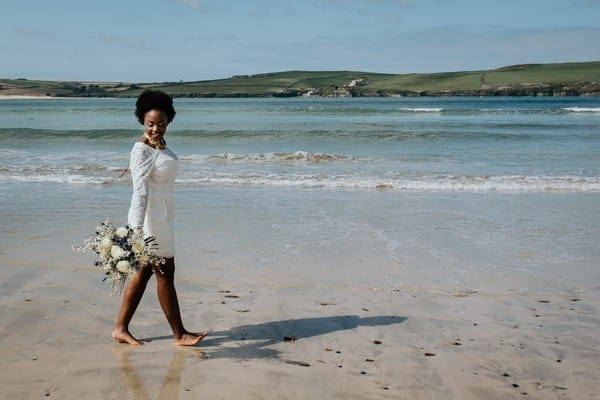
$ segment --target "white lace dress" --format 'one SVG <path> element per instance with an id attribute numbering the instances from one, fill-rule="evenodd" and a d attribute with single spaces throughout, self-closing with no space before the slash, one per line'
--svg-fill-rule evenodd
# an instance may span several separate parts
<path id="1" fill-rule="evenodd" d="M 131 228 L 143 227 L 144 235 L 155 237 L 158 245 L 158 255 L 162 257 L 173 257 L 175 248 L 173 228 L 174 212 L 173 190 L 179 162 L 177 156 L 168 148 L 161 150 L 155 149 L 141 142 L 136 142 L 131 152 L 130 163 L 133 185 L 133 193 L 128 214 L 128 223 Z"/>

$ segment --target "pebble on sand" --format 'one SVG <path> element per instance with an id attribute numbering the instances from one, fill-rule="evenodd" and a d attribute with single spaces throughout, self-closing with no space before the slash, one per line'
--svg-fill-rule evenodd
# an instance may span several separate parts
<path id="1" fill-rule="evenodd" d="M 310 367 L 310 364 L 306 362 L 301 361 L 287 360 L 286 363 L 293 365 L 301 366 L 306 367 Z"/>

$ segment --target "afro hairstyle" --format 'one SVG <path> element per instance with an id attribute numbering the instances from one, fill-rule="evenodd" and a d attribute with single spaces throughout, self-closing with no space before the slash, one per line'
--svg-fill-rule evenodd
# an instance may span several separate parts
<path id="1" fill-rule="evenodd" d="M 144 117 L 147 112 L 153 110 L 159 110 L 165 113 L 169 124 L 174 119 L 176 112 L 173 106 L 173 99 L 167 94 L 158 90 L 146 90 L 140 94 L 137 99 L 136 104 L 135 114 L 140 124 L 144 124 Z"/>

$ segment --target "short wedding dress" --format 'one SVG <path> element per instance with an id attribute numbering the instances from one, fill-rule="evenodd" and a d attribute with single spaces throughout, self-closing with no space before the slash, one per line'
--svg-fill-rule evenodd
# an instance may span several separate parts
<path id="1" fill-rule="evenodd" d="M 141 142 L 136 142 L 133 147 L 130 158 L 130 167 L 133 184 L 133 193 L 128 214 L 128 223 L 131 228 L 143 227 L 145 237 L 153 236 L 158 246 L 157 255 L 167 258 L 174 257 L 175 250 L 173 226 L 174 216 L 174 207 L 173 192 L 175 179 L 179 165 L 179 161 L 176 155 L 168 148 L 161 150 L 153 148 Z"/>

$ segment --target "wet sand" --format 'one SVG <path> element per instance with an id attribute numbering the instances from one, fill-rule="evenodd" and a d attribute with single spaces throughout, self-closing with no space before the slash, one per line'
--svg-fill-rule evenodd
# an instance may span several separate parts
<path id="1" fill-rule="evenodd" d="M 120 299 L 109 299 L 106 287 L 88 278 L 97 272 L 88 267 L 60 268 L 49 266 L 4 264 L 1 269 L 1 323 L 0 347 L 3 359 L 0 397 L 13 399 L 51 397 L 64 399 L 161 398 L 220 398 L 479 399 L 529 398 L 534 399 L 595 399 L 600 395 L 600 374 L 597 365 L 600 349 L 598 306 L 600 289 L 571 290 L 550 295 L 519 291 L 490 292 L 473 290 L 451 291 L 405 287 L 341 287 L 291 284 L 282 276 L 271 276 L 270 283 L 241 285 L 233 277 L 206 284 L 179 278 L 177 285 L 186 326 L 193 330 L 211 330 L 210 334 L 197 348 L 175 348 L 151 283 L 131 326 L 132 332 L 147 342 L 141 349 L 114 343 L 110 337 Z"/>

